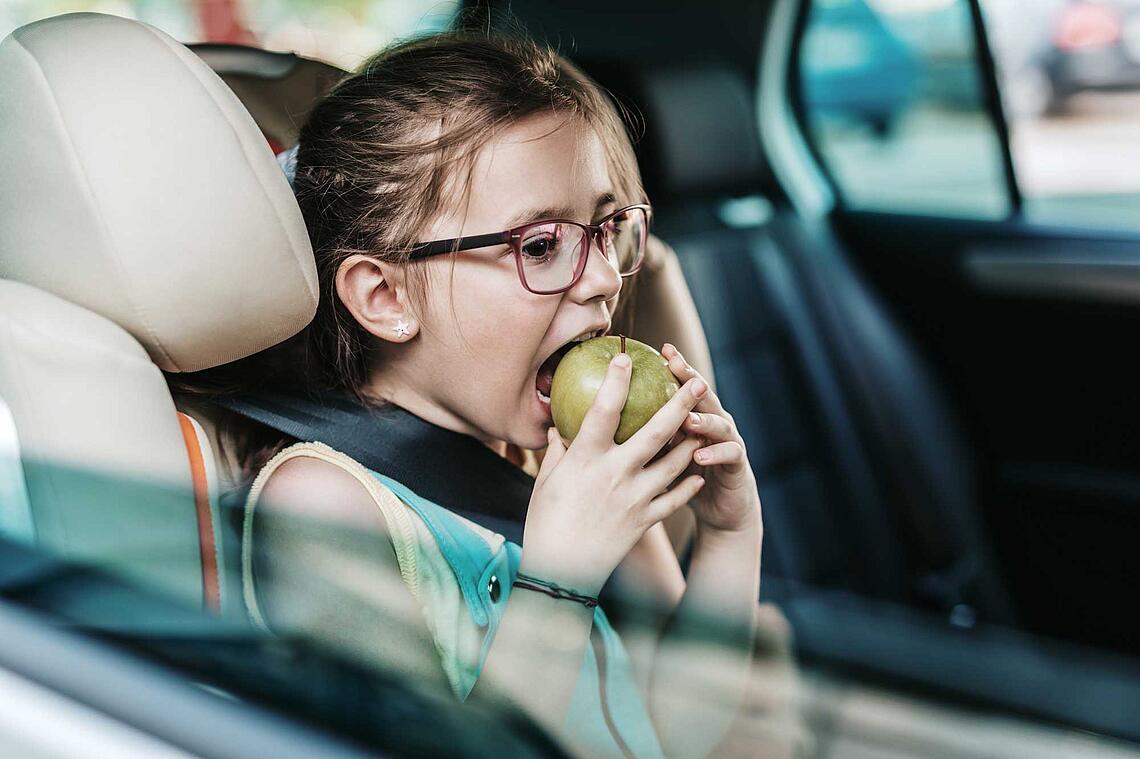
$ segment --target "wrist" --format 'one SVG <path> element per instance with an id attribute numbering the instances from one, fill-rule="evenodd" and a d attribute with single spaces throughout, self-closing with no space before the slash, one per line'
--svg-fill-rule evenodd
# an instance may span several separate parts
<path id="1" fill-rule="evenodd" d="M 713 521 L 702 519 L 698 512 L 696 517 L 695 532 L 695 539 L 719 541 L 724 540 L 732 540 L 760 538 L 763 532 L 762 517 L 759 503 L 757 503 L 737 520 L 721 520 Z"/>
<path id="2" fill-rule="evenodd" d="M 568 601 L 580 604 L 588 609 L 592 609 L 598 606 L 598 599 L 596 595 L 586 595 L 575 590 L 563 587 L 554 582 L 519 572 L 512 584 L 513 588 L 517 588 L 546 595 L 557 600 Z"/>
<path id="3" fill-rule="evenodd" d="M 575 567 L 566 567 L 528 557 L 524 549 L 518 571 L 518 575 L 533 578 L 581 596 L 597 597 L 606 580 L 605 576 L 601 578 Z"/>

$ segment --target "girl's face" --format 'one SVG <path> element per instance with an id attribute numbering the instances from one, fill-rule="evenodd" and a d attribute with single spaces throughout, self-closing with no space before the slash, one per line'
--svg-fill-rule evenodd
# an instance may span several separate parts
<path id="1" fill-rule="evenodd" d="M 447 255 L 429 258 L 426 307 L 411 339 L 385 350 L 377 369 L 377 389 L 385 397 L 432 422 L 489 441 L 501 439 L 532 450 L 543 447 L 552 422 L 549 407 L 540 394 L 539 385 L 548 393 L 550 365 L 542 366 L 558 349 L 585 333 L 597 334 L 608 329 L 623 279 L 593 240 L 585 269 L 575 286 L 558 295 L 537 295 L 527 291 L 520 282 L 511 248 L 505 244 L 457 253 L 453 262 Z M 552 113 L 527 118 L 506 130 L 479 153 L 467 192 L 468 203 L 459 200 L 423 232 L 422 240 L 445 239 L 504 231 L 529 222 L 560 217 L 591 224 L 617 209 L 603 145 L 595 133 L 579 121 Z"/>

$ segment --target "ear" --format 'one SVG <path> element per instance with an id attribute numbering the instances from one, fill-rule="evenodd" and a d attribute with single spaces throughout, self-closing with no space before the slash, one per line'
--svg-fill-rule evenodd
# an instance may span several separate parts
<path id="1" fill-rule="evenodd" d="M 337 296 L 359 324 L 370 333 L 377 337 L 391 342 L 402 343 L 409 341 L 418 333 L 419 322 L 406 306 L 406 291 L 399 267 L 358 253 L 346 259 L 338 269 L 335 282 Z"/>

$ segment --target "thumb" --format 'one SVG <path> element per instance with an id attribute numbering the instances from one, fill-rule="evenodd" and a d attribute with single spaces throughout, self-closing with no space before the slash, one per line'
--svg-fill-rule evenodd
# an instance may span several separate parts
<path id="1" fill-rule="evenodd" d="M 536 477 L 536 483 L 543 482 L 550 474 L 565 454 L 566 448 L 562 441 L 560 436 L 555 427 L 550 427 L 547 432 L 548 446 Z"/>

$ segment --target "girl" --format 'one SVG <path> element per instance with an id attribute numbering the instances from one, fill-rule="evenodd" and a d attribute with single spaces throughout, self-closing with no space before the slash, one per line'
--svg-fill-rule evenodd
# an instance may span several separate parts
<path id="1" fill-rule="evenodd" d="M 621 446 L 612 441 L 631 377 L 629 356 L 615 357 L 577 438 L 567 447 L 553 428 L 548 399 L 553 369 L 569 343 L 609 331 L 624 282 L 643 262 L 650 214 L 624 124 L 605 94 L 569 62 L 536 43 L 451 33 L 398 45 L 373 57 L 318 104 L 299 134 L 294 186 L 313 244 L 322 291 L 317 317 L 288 350 L 288 384 L 311 393 L 351 395 L 377 411 L 368 418 L 386 455 L 383 471 L 370 471 L 328 447 L 304 443 L 280 450 L 260 470 L 247 498 L 244 549 L 246 600 L 255 619 L 275 627 L 306 625 L 359 650 L 392 641 L 394 609 L 411 610 L 419 634 L 399 644 L 402 665 L 427 676 L 429 666 L 407 663 L 408 651 L 440 657 L 448 686 L 461 698 L 510 700 L 588 754 L 697 756 L 715 748 L 746 680 L 758 586 L 762 525 L 756 485 L 735 423 L 706 383 L 668 343 L 661 352 L 683 386 L 644 428 Z M 688 504 L 698 522 L 689 575 L 646 672 L 636 673 L 595 598 L 634 546 L 662 546 L 661 520 Z M 310 581 L 323 570 L 343 588 L 369 562 L 378 562 L 412 590 L 363 579 L 356 591 L 332 597 Z M 316 515 L 366 537 L 363 563 L 345 563 L 353 547 L 314 535 L 303 526 Z M 521 547 L 455 514 L 495 511 L 526 521 Z M 505 446 L 547 451 L 533 480 L 501 456 Z M 695 630 L 716 634 L 715 658 L 695 647 Z M 698 691 L 714 658 L 719 699 Z"/>

